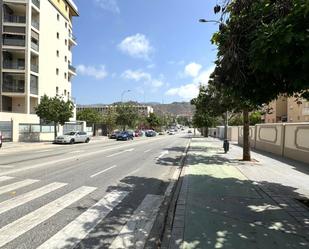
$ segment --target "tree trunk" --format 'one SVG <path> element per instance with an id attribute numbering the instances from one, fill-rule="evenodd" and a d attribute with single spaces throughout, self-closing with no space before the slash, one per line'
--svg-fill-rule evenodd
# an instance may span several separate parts
<path id="1" fill-rule="evenodd" d="M 207 137 L 209 136 L 209 128 L 207 127 L 205 128 L 205 132 L 204 136 Z"/>
<path id="2" fill-rule="evenodd" d="M 55 140 L 57 136 L 57 125 L 58 124 L 54 123 L 54 136 Z"/>
<path id="3" fill-rule="evenodd" d="M 251 161 L 250 145 L 249 132 L 250 134 L 249 117 L 249 112 L 247 108 L 246 107 L 243 111 L 243 117 L 244 121 L 243 128 L 243 160 L 246 161 Z"/>

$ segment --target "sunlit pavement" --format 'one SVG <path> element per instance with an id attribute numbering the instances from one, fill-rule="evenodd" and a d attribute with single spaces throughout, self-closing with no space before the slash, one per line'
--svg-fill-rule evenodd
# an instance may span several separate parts
<path id="1" fill-rule="evenodd" d="M 165 244 L 163 248 L 181 248 L 186 249 L 201 248 L 205 249 L 212 248 L 247 249 L 268 249 L 309 248 L 309 210 L 296 199 L 308 197 L 309 181 L 308 172 L 303 164 L 287 162 L 256 153 L 252 156 L 258 161 L 248 163 L 240 162 L 242 152 L 240 147 L 233 145 L 229 154 L 225 155 L 222 149 L 222 141 L 210 138 L 193 138 L 183 173 L 182 185 L 177 204 L 173 223 L 172 236 L 169 242 Z"/>
<path id="2" fill-rule="evenodd" d="M 119 141 L 111 140 L 93 141 L 88 144 L 60 145 L 39 145 L 23 150 L 19 148 L 2 150 L 0 154 L 0 248 L 11 249 L 26 249 L 95 248 L 135 248 L 143 248 L 157 222 L 156 218 L 161 207 L 163 201 L 170 192 L 175 174 L 178 170 L 179 163 L 183 157 L 183 153 L 190 139 L 187 134 L 183 133 L 172 136 L 159 136 L 151 138 L 139 138 L 132 141 Z"/>

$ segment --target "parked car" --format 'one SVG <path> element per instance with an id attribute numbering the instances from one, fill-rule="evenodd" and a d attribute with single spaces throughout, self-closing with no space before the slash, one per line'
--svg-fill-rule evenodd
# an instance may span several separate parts
<path id="1" fill-rule="evenodd" d="M 134 134 L 132 132 L 128 131 L 123 131 L 119 133 L 117 137 L 117 141 L 122 140 L 122 141 L 133 140 L 134 138 Z"/>
<path id="2" fill-rule="evenodd" d="M 120 133 L 120 131 L 115 131 L 111 133 L 109 137 L 111 139 L 117 139 L 117 137 Z"/>
<path id="3" fill-rule="evenodd" d="M 1 131 L 0 132 L 0 149 L 2 146 L 3 141 L 2 143 L 2 141 L 3 139 Z"/>
<path id="4" fill-rule="evenodd" d="M 157 135 L 155 131 L 151 130 L 147 130 L 149 131 L 146 131 L 145 135 L 147 136 L 145 137 L 155 137 Z"/>
<path id="5" fill-rule="evenodd" d="M 90 137 L 86 132 L 76 131 L 77 132 L 73 131 L 72 132 L 66 133 L 63 135 L 59 136 L 55 139 L 55 143 L 67 144 L 82 143 L 89 143 L 90 139 Z"/>
<path id="6" fill-rule="evenodd" d="M 170 135 L 175 135 L 175 132 L 176 131 L 172 130 L 167 133 Z"/>
<path id="7" fill-rule="evenodd" d="M 192 133 L 192 131 L 190 130 L 188 130 L 188 133 Z"/>

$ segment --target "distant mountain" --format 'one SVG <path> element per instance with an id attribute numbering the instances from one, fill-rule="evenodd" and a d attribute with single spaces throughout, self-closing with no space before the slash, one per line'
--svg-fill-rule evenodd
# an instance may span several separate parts
<path id="1" fill-rule="evenodd" d="M 194 106 L 193 106 L 188 102 L 175 102 L 168 104 L 161 104 L 157 102 L 137 103 L 139 102 L 129 101 L 131 102 L 126 102 L 133 105 L 148 105 L 153 107 L 155 113 L 159 115 L 167 114 L 175 116 L 179 115 L 184 116 L 193 116 L 194 110 Z M 101 104 L 85 105 L 79 105 L 77 106 L 90 107 L 96 107 L 105 106 L 105 104 Z M 119 103 L 115 102 L 117 103 L 112 103 L 118 105 Z"/>
<path id="2" fill-rule="evenodd" d="M 187 102 L 174 102 L 170 104 L 148 104 L 150 105 L 154 108 L 154 112 L 160 115 L 165 114 L 177 115 L 188 116 L 193 116 L 194 110 L 194 106 Z"/>

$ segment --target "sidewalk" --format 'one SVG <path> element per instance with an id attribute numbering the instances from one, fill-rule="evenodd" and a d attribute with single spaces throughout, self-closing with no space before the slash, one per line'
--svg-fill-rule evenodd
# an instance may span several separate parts
<path id="1" fill-rule="evenodd" d="M 309 209 L 295 199 L 309 197 L 309 165 L 294 164 L 256 153 L 252 153 L 252 158 L 256 159 L 256 162 L 243 162 L 238 160 L 242 158 L 242 148 L 232 144 L 230 154 L 224 154 L 222 148 L 222 141 L 210 138 L 193 138 L 184 169 L 182 185 L 177 203 L 169 249 L 170 248 L 194 249 L 199 248 L 205 249 L 212 248 L 245 249 L 272 249 L 309 248 Z"/>

